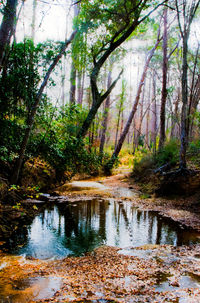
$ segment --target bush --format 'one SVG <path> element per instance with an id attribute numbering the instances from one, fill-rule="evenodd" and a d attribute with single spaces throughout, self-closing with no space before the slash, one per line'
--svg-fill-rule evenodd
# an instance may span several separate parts
<path id="1" fill-rule="evenodd" d="M 159 167 L 168 163 L 172 165 L 172 166 L 176 165 L 177 162 L 179 157 L 179 148 L 178 144 L 176 140 L 171 140 L 170 142 L 166 143 L 162 150 L 160 151 L 156 154 L 151 153 L 144 150 L 142 151 L 137 151 L 137 152 L 134 157 L 133 166 L 133 176 L 137 177 L 139 178 L 149 174 L 153 170 Z"/>
<path id="2" fill-rule="evenodd" d="M 147 172 L 154 168 L 155 167 L 155 163 L 154 158 L 152 154 L 146 154 L 140 155 L 142 154 L 137 155 L 137 153 L 135 159 L 134 157 L 133 166 L 133 176 L 139 178 L 140 178 L 147 174 Z"/>
<path id="3" fill-rule="evenodd" d="M 155 162 L 158 167 L 163 165 L 167 163 L 171 163 L 169 164 L 174 165 L 177 163 L 179 156 L 179 146 L 177 140 L 172 140 L 165 144 L 165 145 L 162 150 L 157 153 L 155 157 Z"/>

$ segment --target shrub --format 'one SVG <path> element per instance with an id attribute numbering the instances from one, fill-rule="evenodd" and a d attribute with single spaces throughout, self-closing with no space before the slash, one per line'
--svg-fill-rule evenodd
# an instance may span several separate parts
<path id="1" fill-rule="evenodd" d="M 171 140 L 170 142 L 166 143 L 162 150 L 160 151 L 156 154 L 151 153 L 144 150 L 142 151 L 137 151 L 137 152 L 134 157 L 133 166 L 133 176 L 137 177 L 139 178 L 149 174 L 151 171 L 163 165 L 168 163 L 172 165 L 173 166 L 177 163 L 179 156 L 179 148 L 178 144 L 176 140 Z"/>
<path id="2" fill-rule="evenodd" d="M 162 150 L 157 153 L 155 157 L 155 162 L 158 167 L 163 165 L 167 163 L 171 163 L 169 164 L 174 165 L 177 163 L 179 156 L 179 146 L 177 140 L 170 140 L 169 142 L 165 144 L 165 145 L 162 149 Z"/>

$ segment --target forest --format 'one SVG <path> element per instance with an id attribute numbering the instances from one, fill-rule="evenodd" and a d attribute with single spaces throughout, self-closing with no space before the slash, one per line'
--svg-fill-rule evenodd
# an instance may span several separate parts
<path id="1" fill-rule="evenodd" d="M 200 0 L 78 0 L 0 0 L 0 302 L 11 302 L 196 302 L 200 302 L 200 268 L 198 263 L 200 231 L 200 113 L 199 109 L 200 91 Z M 31 246 L 37 237 L 36 246 Z M 175 266 L 175 257 L 180 261 Z M 139 225 L 146 226 L 140 231 Z M 137 237 L 141 232 L 144 238 Z"/>
<path id="2" fill-rule="evenodd" d="M 153 2 L 143 1 L 139 4 L 135 1 L 110 1 L 94 2 L 83 1 L 69 4 L 71 33 L 64 41 L 47 40 L 37 42 L 38 22 L 38 10 L 42 9 L 34 2 L 31 10 L 28 31 L 23 33 L 19 23 L 25 22 L 22 16 L 25 12 L 24 3 L 12 2 L 1 3 L 2 19 L 0 36 L 1 50 L 1 101 L 1 142 L 0 150 L 2 170 L 6 169 L 7 177 L 10 184 L 17 184 L 23 174 L 23 168 L 26 162 L 38 157 L 48 163 L 56 172 L 57 178 L 61 180 L 67 171 L 69 177 L 86 170 L 91 174 L 97 174 L 102 170 L 108 174 L 118 162 L 121 149 L 124 149 L 133 166 L 137 166 L 141 159 L 151 155 L 155 168 L 164 165 L 178 165 L 181 171 L 187 168 L 187 150 L 194 154 L 198 152 L 199 126 L 198 104 L 199 98 L 199 63 L 198 16 L 198 1 L 184 2 L 173 1 Z"/>

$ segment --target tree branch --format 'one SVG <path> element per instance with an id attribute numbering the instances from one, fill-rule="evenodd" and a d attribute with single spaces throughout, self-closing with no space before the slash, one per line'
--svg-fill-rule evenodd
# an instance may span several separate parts
<path id="1" fill-rule="evenodd" d="M 103 99 L 104 101 L 111 92 L 120 78 L 123 72 L 123 71 L 122 69 L 118 76 L 108 89 L 100 98 L 100 102 L 103 102 Z"/>

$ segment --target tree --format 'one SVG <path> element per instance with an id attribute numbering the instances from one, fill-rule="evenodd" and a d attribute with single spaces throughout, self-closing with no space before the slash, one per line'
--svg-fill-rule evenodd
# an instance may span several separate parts
<path id="1" fill-rule="evenodd" d="M 167 48 L 167 41 L 168 37 L 167 28 L 167 13 L 168 9 L 165 5 L 163 17 L 164 21 L 164 25 L 163 42 L 163 55 L 162 74 L 162 84 L 161 101 L 160 120 L 160 130 L 159 149 L 161 150 L 164 144 L 165 138 L 165 111 L 167 96 L 167 71 L 168 67 Z"/>
<path id="2" fill-rule="evenodd" d="M 180 159 L 180 165 L 179 163 L 180 170 L 186 169 L 186 153 L 188 142 L 187 128 L 188 106 L 188 64 L 187 60 L 188 50 L 188 41 L 190 33 L 191 25 L 196 13 L 198 6 L 199 8 L 200 0 L 192 0 L 188 2 L 187 0 L 175 0 L 178 22 L 182 40 L 182 77 L 181 81 L 182 91 L 182 99 L 181 122 L 181 136 Z"/>
<path id="3" fill-rule="evenodd" d="M 108 118 L 110 106 L 110 95 L 108 95 L 106 99 L 105 106 L 103 114 L 102 129 L 100 144 L 99 152 L 103 154 L 105 142 L 106 137 L 106 133 L 108 124 Z M 112 63 L 108 74 L 107 85 L 108 89 L 110 87 L 112 80 Z"/>
<path id="4" fill-rule="evenodd" d="M 7 2 L 4 8 L 3 14 L 3 18 L 0 29 L 0 72 L 1 70 L 3 65 L 3 61 L 5 57 L 6 50 L 10 43 L 11 38 L 14 32 L 15 25 L 16 15 L 17 0 L 7 0 Z"/>
<path id="5" fill-rule="evenodd" d="M 160 28 L 158 32 L 157 40 L 154 47 L 151 49 L 147 57 L 143 71 L 140 81 L 137 91 L 136 97 L 131 111 L 129 117 L 122 133 L 119 139 L 117 146 L 116 146 L 109 163 L 107 168 L 108 168 L 109 171 L 113 166 L 120 152 L 125 139 L 130 127 L 133 120 L 135 114 L 137 110 L 138 102 L 139 104 L 140 97 L 144 83 L 147 72 L 149 65 L 150 62 L 156 49 L 158 46 L 161 40 L 160 35 Z"/>
<path id="6" fill-rule="evenodd" d="M 70 93 L 69 100 L 70 104 L 74 104 L 75 103 L 76 93 L 76 81 L 77 71 L 75 63 L 76 62 L 76 58 L 77 54 L 76 55 L 75 49 L 76 39 L 74 39 L 72 43 L 72 60 L 71 64 L 70 81 Z M 76 23 L 76 19 L 78 16 L 79 12 L 79 8 L 78 3 L 75 3 L 74 6 L 74 18 Z M 74 26 L 74 30 L 77 30 L 75 24 Z"/>
<path id="7" fill-rule="evenodd" d="M 100 3 L 96 0 L 91 4 L 86 1 L 82 1 L 82 13 L 80 17 L 84 18 L 84 13 L 86 14 L 84 27 L 88 27 L 88 23 L 92 24 L 92 30 L 100 31 L 104 29 L 106 31 L 99 35 L 100 38 L 91 46 L 93 65 L 90 77 L 90 82 L 92 94 L 92 106 L 78 134 L 77 139 L 84 138 L 100 106 L 111 92 L 115 86 L 122 73 L 122 70 L 116 79 L 110 86 L 105 93 L 100 93 L 98 86 L 98 78 L 101 68 L 112 53 L 128 39 L 138 26 L 148 18 L 152 12 L 156 10 L 159 6 L 165 2 L 165 1 L 158 3 L 153 2 L 153 7 L 150 11 L 150 5 L 152 5 L 152 1 L 145 0 L 139 1 L 124 0 L 118 1 L 110 1 L 102 0 Z M 144 14 L 146 9 L 148 9 L 148 13 Z"/>
<path id="8" fill-rule="evenodd" d="M 31 132 L 34 121 L 35 116 L 41 99 L 42 95 L 47 84 L 50 76 L 55 67 L 65 52 L 68 46 L 72 41 L 76 35 L 76 31 L 74 31 L 71 35 L 69 39 L 65 41 L 66 42 L 62 45 L 60 50 L 49 67 L 45 76 L 35 97 L 35 99 L 28 116 L 26 128 L 24 136 L 21 145 L 18 157 L 13 170 L 11 178 L 11 182 L 12 184 L 16 184 L 17 183 L 19 178 L 19 174 L 21 169 L 25 153 L 28 142 Z"/>

